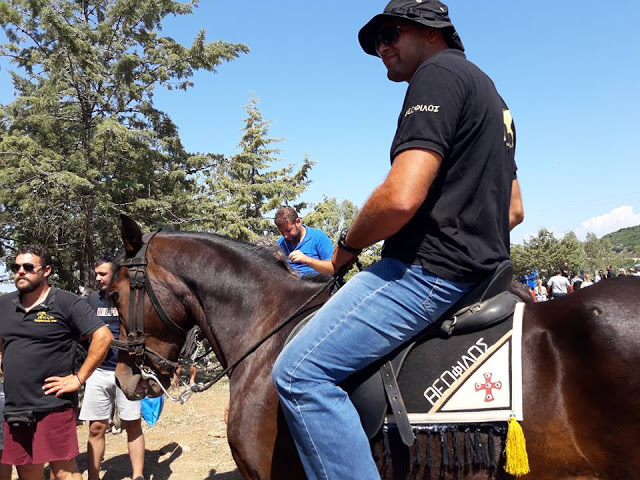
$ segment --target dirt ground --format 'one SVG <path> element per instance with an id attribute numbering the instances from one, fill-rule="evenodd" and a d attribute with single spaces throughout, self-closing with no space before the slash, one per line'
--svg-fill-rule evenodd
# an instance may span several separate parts
<path id="1" fill-rule="evenodd" d="M 206 391 L 193 394 L 189 400 L 183 405 L 166 400 L 159 421 L 151 428 L 143 421 L 143 429 L 146 444 L 145 463 L 145 479 L 150 480 L 242 480 L 231 455 L 226 438 L 226 427 L 223 418 L 229 395 L 227 380 L 222 380 Z M 126 432 L 118 434 L 107 433 L 105 459 L 102 465 L 102 480 L 122 480 L 131 478 L 131 468 L 127 451 Z M 77 458 L 77 463 L 83 474 L 83 479 L 87 479 L 86 464 L 86 441 L 88 434 L 88 421 L 84 425 L 78 426 L 78 435 L 80 454 Z M 13 479 L 18 478 L 14 468 Z M 170 393 L 174 394 L 179 391 L 172 389 Z"/>
<path id="2" fill-rule="evenodd" d="M 145 479 L 150 480 L 210 480 L 242 480 L 231 455 L 226 438 L 226 427 L 223 417 L 229 394 L 228 383 L 224 379 L 205 392 L 194 393 L 184 405 L 165 400 L 164 408 L 159 420 L 153 427 L 148 427 L 143 419 L 143 429 L 146 444 L 145 465 Z M 102 476 L 102 480 L 117 480 L 130 479 L 131 469 L 127 451 L 126 432 L 116 435 L 108 433 Z M 83 478 L 86 478 L 86 440 L 88 433 L 88 423 L 78 427 L 78 435 L 81 453 L 77 460 L 79 468 L 83 471 Z M 172 394 L 178 391 L 171 389 Z"/>

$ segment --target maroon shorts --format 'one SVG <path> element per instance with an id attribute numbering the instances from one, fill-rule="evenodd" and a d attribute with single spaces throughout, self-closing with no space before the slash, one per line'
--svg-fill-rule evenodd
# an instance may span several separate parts
<path id="1" fill-rule="evenodd" d="M 2 463 L 14 465 L 39 464 L 55 461 L 69 460 L 76 457 L 79 453 L 76 425 L 76 408 L 69 408 L 64 410 L 47 413 L 39 417 L 35 427 L 11 427 L 4 421 L 5 436 Z"/>

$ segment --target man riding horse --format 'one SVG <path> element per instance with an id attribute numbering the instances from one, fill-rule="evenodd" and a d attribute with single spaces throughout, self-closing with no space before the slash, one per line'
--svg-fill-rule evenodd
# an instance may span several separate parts
<path id="1" fill-rule="evenodd" d="M 371 479 L 380 477 L 357 413 L 344 390 L 338 386 L 346 378 L 405 343 L 434 322 L 476 284 L 491 275 L 500 263 L 509 258 L 509 231 L 524 218 L 515 162 L 515 130 L 509 110 L 487 75 L 466 59 L 462 42 L 449 17 L 447 6 L 436 0 L 393 0 L 360 30 L 359 41 L 365 53 L 382 58 L 389 80 L 409 84 L 391 149 L 391 168 L 384 182 L 375 189 L 348 231 L 344 231 L 331 259 L 336 272 L 354 261 L 362 249 L 384 239 L 382 260 L 355 276 L 330 300 L 280 354 L 272 374 L 287 421 L 308 479 Z"/>

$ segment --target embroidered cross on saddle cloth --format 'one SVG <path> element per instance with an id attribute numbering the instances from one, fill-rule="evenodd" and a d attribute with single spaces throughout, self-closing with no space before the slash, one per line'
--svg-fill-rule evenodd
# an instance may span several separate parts
<path id="1" fill-rule="evenodd" d="M 521 351 L 523 303 L 518 303 L 513 317 L 489 329 L 448 338 L 430 338 L 417 344 L 408 355 L 398 376 L 398 383 L 412 424 L 461 423 L 473 423 L 505 421 L 513 414 L 517 420 L 523 420 L 522 403 L 522 370 Z M 395 423 L 393 415 L 387 415 L 387 423 Z"/>

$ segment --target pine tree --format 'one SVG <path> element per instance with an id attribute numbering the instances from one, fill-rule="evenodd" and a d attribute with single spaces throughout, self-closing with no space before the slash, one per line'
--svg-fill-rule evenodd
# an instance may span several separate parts
<path id="1" fill-rule="evenodd" d="M 294 171 L 294 165 L 290 164 L 282 168 L 274 169 L 273 164 L 278 161 L 279 149 L 273 147 L 280 139 L 268 137 L 270 122 L 264 120 L 258 106 L 258 99 L 253 95 L 246 106 L 247 116 L 244 122 L 243 133 L 238 146 L 241 152 L 221 162 L 216 169 L 211 170 L 206 182 L 210 198 L 203 206 L 203 210 L 208 212 L 209 221 L 201 223 L 221 234 L 234 238 L 248 240 L 277 231 L 269 214 L 282 205 L 289 204 L 298 210 L 304 208 L 304 203 L 293 204 L 304 191 L 309 183 L 308 176 L 313 164 L 308 157 L 304 157 L 301 168 Z"/>
<path id="2" fill-rule="evenodd" d="M 335 197 L 328 197 L 324 196 L 323 201 L 313 206 L 312 210 L 303 217 L 303 222 L 312 227 L 320 229 L 330 237 L 334 243 L 337 243 L 339 235 L 342 229 L 349 226 L 355 218 L 358 212 L 358 207 L 349 200 L 344 200 L 340 205 Z"/>
<path id="3" fill-rule="evenodd" d="M 186 90 L 193 85 L 190 79 L 197 70 L 216 72 L 218 65 L 248 51 L 247 46 L 219 41 L 207 44 L 204 31 L 199 32 L 190 47 L 184 47 L 171 38 L 159 34 L 166 15 L 190 15 L 198 1 L 184 3 L 168 0 L 52 0 L 46 1 L 14 0 L 0 3 L 0 24 L 9 40 L 0 47 L 0 55 L 10 58 L 18 69 L 11 73 L 16 97 L 11 104 L 0 107 L 0 221 L 0 235 L 5 246 L 34 242 L 45 244 L 53 251 L 59 284 L 68 287 L 89 279 L 96 255 L 115 250 L 120 242 L 116 213 L 126 212 L 145 225 L 183 223 L 194 215 L 198 190 L 197 173 L 209 168 L 217 157 L 213 155 L 190 155 L 183 148 L 175 125 L 167 114 L 154 107 L 153 94 L 157 87 Z"/>

